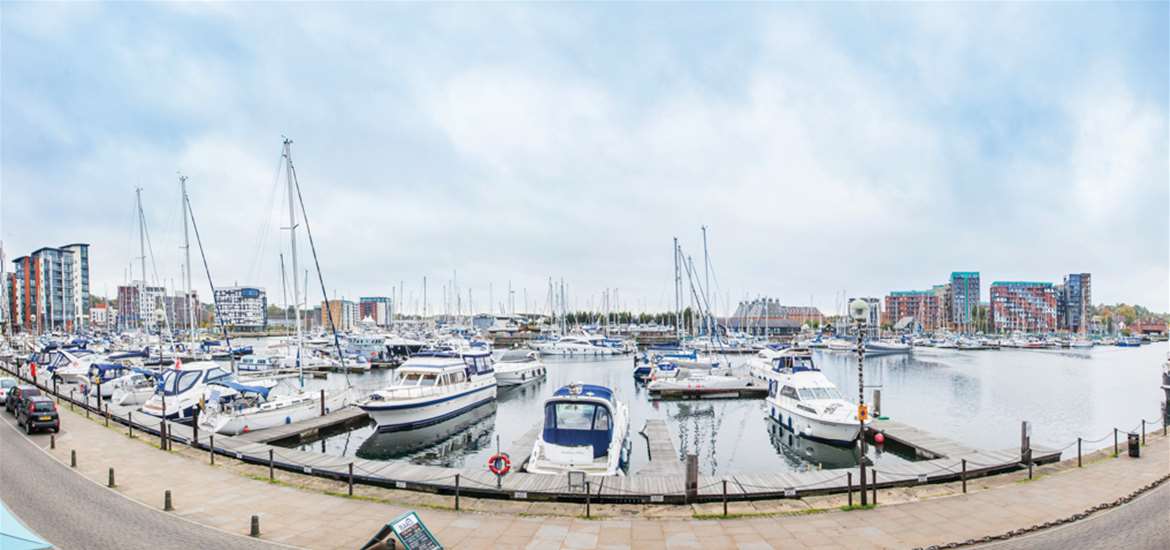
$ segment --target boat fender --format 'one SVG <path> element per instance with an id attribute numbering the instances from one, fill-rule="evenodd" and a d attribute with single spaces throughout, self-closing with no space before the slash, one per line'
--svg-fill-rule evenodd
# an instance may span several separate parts
<path id="1" fill-rule="evenodd" d="M 290 416 L 286 416 L 284 420 L 286 425 L 291 424 L 291 418 Z"/>
<path id="2" fill-rule="evenodd" d="M 500 476 L 505 475 L 510 471 L 511 465 L 510 459 L 507 453 L 499 453 L 489 458 L 488 465 L 489 470 L 494 474 Z"/>

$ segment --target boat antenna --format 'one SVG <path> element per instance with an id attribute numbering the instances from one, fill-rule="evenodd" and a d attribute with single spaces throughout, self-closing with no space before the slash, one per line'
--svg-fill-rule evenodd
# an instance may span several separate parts
<path id="1" fill-rule="evenodd" d="M 331 309 L 328 305 L 328 297 L 321 270 L 308 218 L 295 168 L 291 159 L 291 151 L 288 150 L 287 165 L 291 172 L 297 196 L 297 200 L 300 205 L 302 213 L 302 219 L 305 225 L 306 233 L 317 272 L 322 294 L 327 303 L 325 309 L 328 318 L 335 346 L 343 372 L 346 371 L 344 355 L 341 350 L 335 323 Z M 348 383 L 348 372 L 346 378 Z"/>
<path id="2" fill-rule="evenodd" d="M 233 374 L 238 374 L 235 358 L 235 353 L 225 324 L 223 318 L 215 289 L 208 266 L 204 250 L 202 246 L 201 238 L 191 204 L 189 200 L 189 196 L 185 196 L 184 199 L 190 218 L 192 228 L 195 234 L 201 260 L 204 267 L 211 293 L 214 307 L 216 312 L 215 317 L 227 344 L 231 368 Z"/>

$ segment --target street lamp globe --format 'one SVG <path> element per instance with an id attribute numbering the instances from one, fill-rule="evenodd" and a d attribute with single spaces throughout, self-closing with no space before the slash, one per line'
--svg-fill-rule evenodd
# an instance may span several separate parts
<path id="1" fill-rule="evenodd" d="M 865 300 L 859 299 L 853 299 L 849 305 L 849 311 L 852 319 L 857 322 L 863 322 L 868 319 L 870 306 Z"/>

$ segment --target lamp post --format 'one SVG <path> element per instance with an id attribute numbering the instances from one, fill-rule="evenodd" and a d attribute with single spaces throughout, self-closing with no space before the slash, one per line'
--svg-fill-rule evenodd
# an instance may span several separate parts
<path id="1" fill-rule="evenodd" d="M 865 469 L 866 451 L 865 424 L 867 413 L 864 397 L 864 371 L 863 367 L 864 349 L 864 335 L 866 324 L 869 314 L 869 304 L 864 300 L 856 299 L 850 302 L 849 309 L 850 315 L 857 327 L 857 344 L 856 348 L 858 365 L 858 393 L 859 397 L 857 414 L 859 423 L 859 432 L 860 458 L 859 462 L 860 476 L 861 506 L 866 506 L 868 501 L 866 488 L 867 484 L 866 467 Z"/>

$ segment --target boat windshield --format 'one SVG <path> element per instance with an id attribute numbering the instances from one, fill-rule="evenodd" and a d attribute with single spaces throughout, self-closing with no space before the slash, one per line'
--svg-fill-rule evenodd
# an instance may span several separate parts
<path id="1" fill-rule="evenodd" d="M 830 399 L 842 399 L 841 395 L 836 388 L 826 387 L 811 387 L 798 389 L 801 400 L 814 400 L 819 399 L 823 400 Z"/>
<path id="2" fill-rule="evenodd" d="M 594 459 L 607 454 L 612 434 L 612 421 L 609 409 L 604 406 L 592 403 L 554 402 L 546 405 L 543 439 L 548 443 L 565 446 L 592 446 Z"/>
<path id="3" fill-rule="evenodd" d="M 418 385 L 417 384 L 422 374 L 416 373 L 405 373 L 399 381 L 399 385 L 410 386 Z"/>
<path id="4" fill-rule="evenodd" d="M 437 376 L 433 374 L 426 374 L 421 377 L 419 385 L 422 386 L 432 386 L 436 385 L 437 380 Z"/>
<path id="5" fill-rule="evenodd" d="M 199 371 L 168 371 L 164 378 L 163 387 L 166 395 L 175 395 L 191 390 L 199 379 L 202 373 Z"/>

